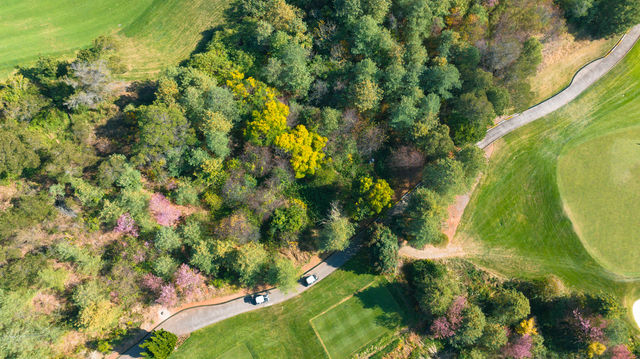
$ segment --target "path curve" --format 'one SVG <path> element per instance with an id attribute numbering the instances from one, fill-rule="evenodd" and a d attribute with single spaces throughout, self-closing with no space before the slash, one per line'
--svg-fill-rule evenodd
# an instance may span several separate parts
<path id="1" fill-rule="evenodd" d="M 557 110 L 570 102 L 576 98 L 613 68 L 633 47 L 640 36 L 640 25 L 636 25 L 626 33 L 618 43 L 607 55 L 588 64 L 582 68 L 576 73 L 569 86 L 560 92 L 548 99 L 507 120 L 501 122 L 496 126 L 488 130 L 485 138 L 477 143 L 477 147 L 484 148 L 509 133 L 523 126 L 549 114 Z"/>
<path id="2" fill-rule="evenodd" d="M 545 101 L 507 120 L 488 130 L 485 138 L 476 144 L 483 149 L 503 136 L 560 108 L 573 100 L 613 68 L 633 47 L 640 36 L 640 24 L 631 29 L 611 51 L 604 57 L 590 63 L 577 72 L 569 86 L 562 91 Z M 174 314 L 153 329 L 164 329 L 179 335 L 185 335 L 212 324 L 246 312 L 283 302 L 298 295 L 308 289 L 299 283 L 296 288 L 287 293 L 274 289 L 270 289 L 270 301 L 265 305 L 257 306 L 250 303 L 247 297 L 240 297 L 224 303 L 187 308 Z M 337 252 L 304 274 L 316 274 L 320 280 L 332 273 L 349 260 L 358 250 L 365 231 L 360 231 L 352 240 L 352 245 L 344 251 Z M 142 350 L 138 345 L 148 337 L 144 337 L 140 343 L 134 345 L 118 358 L 122 359 L 140 358 Z M 420 183 L 404 194 L 400 200 L 390 209 L 391 212 L 403 204 L 408 195 L 418 187 Z"/>

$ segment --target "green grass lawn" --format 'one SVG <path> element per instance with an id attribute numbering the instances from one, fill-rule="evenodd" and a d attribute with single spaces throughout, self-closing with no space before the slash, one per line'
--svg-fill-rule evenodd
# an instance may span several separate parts
<path id="1" fill-rule="evenodd" d="M 152 4 L 132 22 L 121 31 L 125 42 L 123 50 L 123 59 L 130 67 L 131 71 L 125 75 L 129 78 L 140 78 L 152 74 L 165 67 L 178 64 L 181 60 L 186 59 L 203 38 L 203 32 L 224 23 L 224 12 L 234 2 L 221 0 L 154 0 Z"/>
<path id="2" fill-rule="evenodd" d="M 593 188 L 584 188 L 569 196 L 568 202 L 572 212 L 577 213 L 575 196 L 581 197 L 590 203 L 580 209 L 581 216 L 588 213 L 590 219 L 580 218 L 578 227 L 599 216 L 598 233 L 584 227 L 588 234 L 581 238 L 575 232 L 572 223 L 564 209 L 564 201 L 558 186 L 558 162 L 569 161 L 561 170 L 562 176 L 591 176 L 615 162 L 616 172 L 631 170 L 631 163 L 637 160 L 637 154 L 632 156 L 633 147 L 627 141 L 635 136 L 637 130 L 630 128 L 640 122 L 640 45 L 637 45 L 625 59 L 603 79 L 574 102 L 552 114 L 512 133 L 498 143 L 487 170 L 466 210 L 458 234 L 483 243 L 486 251 L 474 261 L 509 275 L 529 278 L 549 274 L 557 275 L 572 287 L 579 289 L 608 291 L 629 302 L 640 290 L 640 281 L 608 270 L 600 264 L 601 257 L 595 259 L 584 247 L 582 240 L 591 248 L 619 247 L 623 250 L 633 248 L 638 234 L 637 225 L 625 228 L 615 228 L 616 223 L 606 222 L 608 218 L 625 217 L 625 227 L 637 218 L 639 202 L 628 204 L 624 194 L 633 189 L 619 186 L 615 176 Z M 619 146 L 617 153 L 588 157 L 610 146 Z M 612 134 L 610 139 L 620 139 L 620 144 L 602 144 L 608 134 Z M 607 195 L 605 208 L 594 200 Z M 637 266 L 627 267 L 620 263 L 628 271 L 633 272 Z M 583 173 L 578 171 L 579 166 L 585 166 Z M 587 146 L 581 154 L 581 144 Z M 603 179 L 609 174 L 598 174 Z M 566 178 L 564 184 L 571 186 Z"/>
<path id="3" fill-rule="evenodd" d="M 252 359 L 253 357 L 250 352 L 248 348 L 244 345 L 240 344 L 227 351 L 220 356 L 219 355 L 219 359 Z"/>
<path id="4" fill-rule="evenodd" d="M 576 232 L 583 241 L 588 252 L 602 265 L 613 272 L 629 276 L 638 276 L 640 272 L 640 262 L 638 258 L 638 235 L 640 235 L 640 221 L 637 216 L 640 212 L 640 126 L 612 133 L 587 141 L 564 152 L 558 160 L 558 180 L 560 192 Z"/>
<path id="5" fill-rule="evenodd" d="M 402 290 L 396 284 L 388 282 L 385 277 L 378 276 L 365 272 L 369 266 L 366 256 L 360 255 L 301 295 L 283 303 L 234 317 L 192 333 L 188 340 L 172 354 L 171 358 L 211 358 L 226 357 L 243 346 L 247 348 L 253 358 L 324 358 L 328 356 L 314 329 L 315 325 L 333 359 L 344 357 L 385 333 L 406 324 L 415 318 L 405 301 Z M 341 323 L 332 329 L 329 325 L 338 318 Z"/>
<path id="6" fill-rule="evenodd" d="M 401 320 L 392 314 L 401 312 L 398 305 L 385 286 L 374 286 L 366 289 L 334 308 L 312 319 L 311 323 L 333 359 L 348 358 L 360 349 L 397 326 L 393 323 Z"/>
<path id="7" fill-rule="evenodd" d="M 100 35 L 117 34 L 123 39 L 123 58 L 133 68 L 127 77 L 140 77 L 156 71 L 165 66 L 176 64 L 193 50 L 202 38 L 202 32 L 223 22 L 223 11 L 230 2 L 215 0 L 58 0 L 5 0 L 0 5 L 0 77 L 6 77 L 17 64 L 28 64 L 42 55 L 69 56 L 77 49 L 89 46 L 94 38 Z"/>

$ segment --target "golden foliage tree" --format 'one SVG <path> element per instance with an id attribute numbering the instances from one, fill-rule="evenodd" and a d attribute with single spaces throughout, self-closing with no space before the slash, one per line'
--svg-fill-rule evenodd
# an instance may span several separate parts
<path id="1" fill-rule="evenodd" d="M 602 355 L 606 350 L 607 349 L 605 345 L 599 342 L 595 341 L 594 341 L 589 344 L 587 351 L 587 354 L 589 358 L 594 358 L 594 357 Z"/>
<path id="2" fill-rule="evenodd" d="M 275 144 L 289 153 L 292 156 L 290 162 L 294 170 L 296 178 L 302 178 L 309 174 L 314 174 L 316 170 L 320 165 L 325 156 L 322 150 L 326 144 L 327 138 L 319 135 L 313 132 L 309 132 L 304 125 L 298 125 L 294 130 L 280 135 L 275 139 Z"/>
<path id="3" fill-rule="evenodd" d="M 378 179 L 374 181 L 371 177 L 367 176 L 360 179 L 358 191 L 359 193 L 359 197 L 356 203 L 357 215 L 360 218 L 364 218 L 368 216 L 380 213 L 382 210 L 390 205 L 394 193 L 388 183 L 383 179 Z"/>
<path id="4" fill-rule="evenodd" d="M 251 142 L 260 145 L 268 145 L 273 144 L 277 137 L 284 133 L 287 129 L 287 125 L 286 120 L 289 113 L 289 107 L 273 98 L 265 103 L 265 108 L 261 111 L 254 111 L 252 115 L 254 119 L 247 125 L 246 134 Z"/>
<path id="5" fill-rule="evenodd" d="M 517 333 L 523 336 L 528 335 L 537 335 L 538 333 L 536 327 L 535 320 L 532 316 L 532 318 L 522 320 L 517 327 L 516 330 Z"/>

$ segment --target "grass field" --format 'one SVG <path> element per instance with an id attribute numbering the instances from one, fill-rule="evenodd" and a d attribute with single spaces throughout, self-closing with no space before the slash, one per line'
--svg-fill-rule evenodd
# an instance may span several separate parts
<path id="1" fill-rule="evenodd" d="M 389 327 L 396 327 L 393 323 L 399 319 L 385 313 L 399 313 L 400 310 L 396 302 L 385 286 L 374 286 L 366 289 L 326 312 L 312 319 L 311 323 L 324 345 L 327 349 L 331 358 L 348 358 L 355 352 L 382 335 L 390 331 Z"/>
<path id="2" fill-rule="evenodd" d="M 410 322 L 416 315 L 410 311 L 411 305 L 406 304 L 406 296 L 396 284 L 390 283 L 385 278 L 364 272 L 368 266 L 367 259 L 361 256 L 353 259 L 342 268 L 318 283 L 301 295 L 279 304 L 237 316 L 192 333 L 188 340 L 172 354 L 171 358 L 208 358 L 229 357 L 234 353 L 244 352 L 240 358 L 249 357 L 242 348 L 246 347 L 252 358 L 343 358 L 384 334 Z"/>
<path id="3" fill-rule="evenodd" d="M 637 266 L 625 267 L 631 262 L 619 263 L 626 269 L 624 274 L 613 272 L 602 266 L 603 258 L 594 252 L 590 253 L 583 244 L 590 248 L 616 248 L 616 252 L 632 249 L 638 234 L 637 227 L 615 228 L 616 223 L 599 223 L 597 234 L 578 237 L 564 208 L 564 201 L 558 185 L 558 162 L 571 161 L 561 171 L 566 176 L 578 175 L 575 166 L 586 165 L 584 176 L 593 176 L 598 170 L 607 168 L 606 160 L 615 162 L 617 176 L 622 176 L 618 171 L 631 170 L 631 163 L 637 160 L 637 155 L 629 155 L 635 149 L 626 140 L 634 138 L 640 117 L 640 45 L 637 45 L 625 59 L 604 78 L 577 100 L 551 115 L 513 132 L 498 143 L 486 172 L 466 209 L 458 234 L 483 243 L 486 251 L 474 261 L 509 275 L 528 278 L 549 274 L 557 275 L 573 288 L 594 291 L 607 291 L 615 294 L 629 304 L 635 295 L 640 294 Z M 606 218 L 602 213 L 613 211 L 610 218 L 625 218 L 625 225 L 637 219 L 638 203 L 623 205 L 627 199 L 621 197 L 630 190 L 612 179 L 574 194 L 590 202 L 581 212 L 588 212 L 590 216 Z M 576 160 L 575 156 L 588 156 L 608 146 L 618 146 L 617 155 L 607 154 Z M 601 195 L 611 196 L 609 208 L 601 208 L 593 199 Z M 569 199 L 571 210 L 575 211 L 576 199 Z M 606 145 L 597 143 L 608 139 L 615 141 Z M 585 224 L 589 219 L 579 219 L 578 227 Z M 582 146 L 587 146 L 582 154 Z"/>
<path id="4" fill-rule="evenodd" d="M 640 262 L 638 258 L 638 236 L 640 232 L 640 221 L 636 214 L 640 213 L 640 126 L 618 132 L 611 133 L 588 141 L 565 151 L 559 158 L 558 171 L 558 180 L 560 192 L 565 204 L 566 211 L 571 219 L 575 230 L 582 239 L 588 252 L 606 268 L 616 273 L 629 276 L 638 276 L 640 272 Z"/>
<path id="5" fill-rule="evenodd" d="M 154 0 L 152 4 L 132 22 L 124 28 L 120 33 L 125 41 L 123 52 L 123 60 L 130 66 L 131 71 L 125 75 L 130 78 L 137 78 L 144 77 L 170 65 L 174 65 L 187 58 L 203 38 L 204 32 L 224 22 L 224 12 L 233 1 L 213 0 Z"/>
<path id="6" fill-rule="evenodd" d="M 88 0 L 6 0 L 2 2 L 0 16 L 0 78 L 5 77 L 18 64 L 22 65 L 30 63 L 42 55 L 69 56 L 76 50 L 90 45 L 92 40 L 98 36 L 111 34 L 120 36 L 123 41 L 123 57 L 133 70 L 126 75 L 130 77 L 140 77 L 156 71 L 165 66 L 177 63 L 191 52 L 202 38 L 202 32 L 222 22 L 224 10 L 230 2 L 212 0 Z"/>
<path id="7" fill-rule="evenodd" d="M 227 351 L 220 356 L 219 355 L 219 359 L 252 359 L 253 357 L 250 352 L 248 348 L 244 345 L 240 344 Z"/>

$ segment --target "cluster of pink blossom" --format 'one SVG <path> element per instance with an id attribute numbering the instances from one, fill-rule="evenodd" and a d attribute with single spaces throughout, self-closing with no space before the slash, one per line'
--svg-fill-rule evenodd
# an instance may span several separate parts
<path id="1" fill-rule="evenodd" d="M 532 356 L 531 350 L 533 343 L 531 335 L 525 335 L 523 336 L 516 336 L 513 341 L 507 344 L 503 349 L 503 353 L 506 357 L 515 358 L 513 359 L 531 358 Z"/>
<path id="2" fill-rule="evenodd" d="M 457 296 L 450 306 L 445 316 L 435 319 L 430 328 L 431 331 L 436 339 L 445 339 L 453 336 L 458 328 L 463 319 L 462 312 L 467 307 L 467 299 L 462 296 Z"/>
<path id="3" fill-rule="evenodd" d="M 457 330 L 463 318 L 462 315 L 463 310 L 467 307 L 467 300 L 465 296 L 459 296 L 454 299 L 447 313 L 447 317 L 450 323 L 454 330 Z"/>
<path id="4" fill-rule="evenodd" d="M 117 232 L 132 236 L 133 237 L 138 237 L 139 233 L 135 221 L 129 213 L 123 213 L 118 219 L 114 231 Z"/>
<path id="5" fill-rule="evenodd" d="M 136 262 L 134 263 L 139 263 L 144 261 L 146 258 L 146 253 L 144 250 L 140 249 L 134 254 L 133 259 Z"/>
<path id="6" fill-rule="evenodd" d="M 175 274 L 174 281 L 175 285 L 178 289 L 181 295 L 186 298 L 191 298 L 202 294 L 202 288 L 204 285 L 204 278 L 198 271 L 191 268 L 187 264 L 182 264 L 178 269 Z"/>
<path id="7" fill-rule="evenodd" d="M 499 3 L 499 0 L 484 0 L 483 2 L 486 7 L 491 8 L 495 6 Z"/>
<path id="8" fill-rule="evenodd" d="M 162 305 L 165 307 L 171 307 L 176 305 L 178 300 L 175 288 L 173 284 L 169 283 L 161 286 L 159 296 L 156 301 L 157 303 Z"/>
<path id="9" fill-rule="evenodd" d="M 621 344 L 611 348 L 611 359 L 635 359 L 636 357 L 635 355 L 631 353 L 627 347 L 627 346 Z"/>
<path id="10" fill-rule="evenodd" d="M 181 215 L 180 210 L 175 206 L 163 195 L 158 193 L 154 193 L 151 197 L 149 204 L 149 208 L 152 214 L 158 223 L 163 226 L 172 226 L 177 222 Z"/>
<path id="11" fill-rule="evenodd" d="M 585 317 L 582 314 L 578 309 L 573 309 L 571 316 L 570 321 L 577 333 L 577 335 L 582 341 L 586 343 L 595 341 L 603 343 L 604 339 L 604 330 L 606 327 L 606 323 L 604 320 L 600 320 L 596 321 Z"/>
<path id="12" fill-rule="evenodd" d="M 435 339 L 443 339 L 452 337 L 456 333 L 452 329 L 450 324 L 446 317 L 442 316 L 444 317 L 439 317 L 435 319 L 430 328 L 430 329 Z"/>
<path id="13" fill-rule="evenodd" d="M 150 273 L 148 273 L 143 277 L 142 282 L 142 286 L 150 291 L 155 293 L 157 294 L 160 290 L 164 282 L 162 278 L 156 276 Z"/>
<path id="14" fill-rule="evenodd" d="M 197 271 L 191 268 L 187 264 L 182 264 L 175 273 L 173 282 L 167 283 L 161 278 L 150 273 L 146 274 L 142 280 L 142 286 L 157 296 L 156 302 L 167 307 L 175 306 L 178 301 L 178 293 L 181 298 L 190 299 L 194 299 L 201 295 L 205 284 L 205 277 Z"/>

